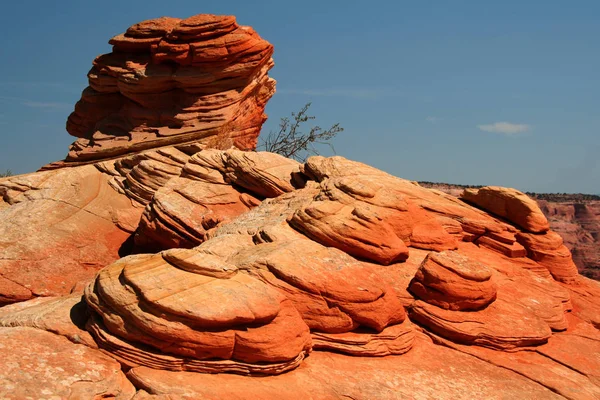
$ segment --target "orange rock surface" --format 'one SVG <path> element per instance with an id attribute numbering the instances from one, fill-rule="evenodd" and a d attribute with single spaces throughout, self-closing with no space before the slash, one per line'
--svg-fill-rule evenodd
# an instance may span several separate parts
<path id="1" fill-rule="evenodd" d="M 130 235 L 134 232 L 143 209 L 134 205 L 130 199 L 114 190 L 110 185 L 110 177 L 92 165 L 70 169 L 61 169 L 17 176 L 0 181 L 0 235 L 0 304 L 11 303 L 39 296 L 54 296 L 67 294 L 91 279 L 99 269 L 120 258 L 120 250 Z"/>
<path id="2" fill-rule="evenodd" d="M 266 118 L 264 107 L 275 90 L 275 81 L 267 76 L 267 72 L 273 65 L 273 46 L 262 38 L 250 27 L 237 25 L 235 17 L 200 14 L 184 20 L 164 17 L 135 24 L 110 40 L 114 51 L 96 58 L 88 75 L 89 84 L 67 122 L 67 132 L 78 138 L 73 144 L 65 161 L 49 167 L 93 161 L 158 147 L 185 143 L 215 141 L 228 143 L 244 150 L 255 149 L 260 129 Z"/>
<path id="3" fill-rule="evenodd" d="M 138 23 L 111 40 L 114 52 L 96 59 L 89 86 L 69 121 L 69 129 L 80 136 L 67 161 L 50 166 L 55 169 L 0 180 L 0 397 L 6 398 L 227 399 L 393 399 L 397 398 L 482 399 L 596 399 L 600 397 L 600 284 L 578 274 L 564 240 L 552 230 L 535 202 L 514 189 L 491 187 L 465 192 L 462 200 L 341 157 L 310 157 L 304 164 L 266 152 L 246 152 L 203 138 L 227 134 L 235 146 L 252 148 L 264 118 L 263 107 L 275 87 L 266 74 L 271 65 L 272 47 L 249 28 L 236 25 L 235 18 L 200 15 L 185 20 L 162 18 Z"/>
<path id="4" fill-rule="evenodd" d="M 497 288 L 492 276 L 492 270 L 484 264 L 473 260 L 456 252 L 448 252 L 436 253 L 432 252 L 425 258 L 409 286 L 409 290 L 419 298 L 429 303 L 445 309 L 458 310 L 475 310 L 482 309 L 496 299 Z"/>
<path id="5" fill-rule="evenodd" d="M 524 194 L 514 189 L 490 186 L 479 189 L 466 189 L 460 197 L 492 213 L 505 218 L 529 232 L 538 233 L 546 232 L 550 227 L 546 218 L 535 201 L 531 199 Z"/>

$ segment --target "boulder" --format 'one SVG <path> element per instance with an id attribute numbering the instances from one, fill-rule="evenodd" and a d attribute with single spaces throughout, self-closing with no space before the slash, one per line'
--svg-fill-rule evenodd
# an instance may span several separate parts
<path id="1" fill-rule="evenodd" d="M 492 270 L 484 264 L 456 252 L 446 251 L 441 253 L 431 253 L 425 258 L 410 284 L 409 289 L 420 299 L 430 304 L 446 309 L 457 311 L 477 310 L 485 307 L 496 299 L 497 287 L 492 276 Z"/>
<path id="2" fill-rule="evenodd" d="M 489 186 L 478 189 L 467 189 L 462 193 L 461 198 L 487 211 L 504 218 L 529 232 L 536 233 L 542 233 L 548 231 L 550 228 L 548 221 L 535 201 L 523 193 L 515 189 L 492 186 Z"/>

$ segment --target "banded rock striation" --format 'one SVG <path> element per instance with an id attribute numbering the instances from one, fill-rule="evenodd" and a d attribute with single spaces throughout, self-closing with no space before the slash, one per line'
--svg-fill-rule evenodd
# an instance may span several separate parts
<path id="1" fill-rule="evenodd" d="M 258 280 L 288 299 L 311 332 L 310 347 L 318 351 L 334 351 L 362 357 L 406 354 L 413 348 L 418 331 L 422 330 L 437 340 L 446 340 L 459 345 L 468 344 L 499 351 L 524 351 L 547 344 L 556 332 L 569 331 L 564 311 L 571 311 L 591 327 L 597 324 L 594 310 L 573 305 L 592 301 L 590 295 L 600 289 L 576 274 L 565 280 L 539 255 L 540 245 L 554 251 L 559 245 L 554 232 L 531 233 L 510 222 L 511 218 L 500 219 L 443 193 L 429 190 L 367 166 L 338 157 L 312 157 L 303 164 L 286 162 L 266 153 L 245 154 L 235 150 L 203 150 L 191 157 L 183 167 L 181 174 L 155 193 L 164 193 L 164 203 L 179 203 L 178 209 L 183 210 L 206 201 L 198 197 L 182 196 L 167 188 L 198 182 L 205 187 L 231 188 L 234 198 L 252 193 L 256 203 L 231 215 L 223 209 L 203 207 L 204 211 L 191 214 L 171 212 L 170 217 L 190 225 L 201 223 L 209 212 L 216 219 L 223 212 L 223 220 L 205 228 L 197 240 L 198 246 L 185 252 L 196 260 L 217 260 L 244 275 Z M 114 342 L 126 340 L 131 353 L 149 343 L 126 331 L 107 327 L 111 318 L 131 319 L 125 308 L 133 302 L 110 292 L 104 300 L 113 304 L 112 311 L 96 307 L 97 301 L 89 295 L 85 298 L 96 311 L 92 325 L 100 326 L 98 316 L 104 320 L 104 335 Z M 510 254 L 504 247 L 487 245 L 481 238 L 507 245 L 521 245 L 525 251 Z M 148 351 L 137 364 L 157 367 L 157 356 Z M 150 346 L 169 352 L 170 339 L 164 336 Z M 154 289 L 150 286 L 134 290 L 138 299 L 151 295 Z M 99 345 L 120 358 L 121 354 L 103 338 Z M 178 288 L 175 278 L 159 285 L 166 290 Z M 158 326 L 169 323 L 171 317 L 156 313 Z M 116 264 L 132 268 L 138 261 L 125 258 Z M 152 226 L 146 225 L 137 234 L 151 238 Z M 191 289 L 194 297 L 204 298 L 204 286 Z M 148 259 L 139 259 L 142 270 L 154 268 Z M 389 279 L 411 269 L 406 278 Z M 262 192 L 255 187 L 260 180 L 266 183 Z M 418 327 L 410 323 L 404 311 L 406 306 L 409 317 Z M 96 287 L 102 280 L 102 271 L 96 280 Z M 276 374 L 283 370 L 274 362 Z"/>
<path id="2" fill-rule="evenodd" d="M 569 249 L 580 273 L 593 279 L 600 280 L 600 200 L 586 200 L 554 201 L 538 200 L 541 209 L 548 218 L 553 230 L 560 234 L 564 241 L 565 246 Z"/>
<path id="3" fill-rule="evenodd" d="M 592 399 L 600 389 L 595 382 L 593 357 L 584 362 L 568 354 L 581 354 L 582 346 L 595 346 L 598 336 L 600 286 L 568 269 L 561 276 L 560 239 L 552 230 L 535 234 L 499 217 L 454 198 L 341 157 L 310 157 L 304 165 L 272 154 L 178 147 L 164 148 L 90 166 L 68 168 L 68 172 L 92 167 L 105 178 L 107 189 L 135 204 L 141 219 L 134 239 L 148 248 L 184 247 L 125 257 L 101 270 L 87 287 L 83 304 L 74 298 L 19 303 L 0 315 L 0 326 L 43 329 L 95 348 L 131 369 L 128 377 L 139 387 L 155 393 L 180 393 L 173 387 L 158 389 L 153 370 L 164 374 L 167 383 L 173 376 L 202 381 L 202 373 L 231 373 L 248 376 L 239 383 L 258 394 L 269 391 L 254 375 L 280 375 L 282 386 L 326 368 L 330 360 L 316 353 L 333 352 L 346 367 L 336 379 L 350 379 L 374 357 L 386 359 L 371 366 L 387 370 L 419 354 L 426 359 L 460 360 L 464 368 L 477 368 L 483 380 L 516 379 L 530 356 L 546 367 L 527 371 L 525 383 L 517 392 L 544 398 L 555 392 L 573 399 L 576 387 Z M 87 334 L 67 322 L 75 307 L 85 310 Z M 521 245 L 525 252 L 509 253 L 504 247 L 487 245 L 482 237 L 508 246 Z M 359 379 L 357 393 L 375 398 L 380 396 Z M 475 388 L 459 385 L 460 389 L 444 387 L 460 399 L 457 390 L 475 394 Z M 424 366 L 413 362 L 406 376 L 417 376 Z M 549 372 L 563 370 L 569 381 L 556 381 Z M 460 353 L 474 355 L 482 361 L 466 361 Z M 187 243 L 169 238 L 194 238 Z M 332 387 L 324 382 L 320 392 Z M 430 342 L 449 347 L 443 350 Z"/>
<path id="4" fill-rule="evenodd" d="M 533 197 L 548 220 L 551 229 L 562 237 L 565 245 L 572 254 L 573 261 L 577 267 L 579 273 L 596 280 L 600 280 L 600 248 L 599 244 L 600 230 L 600 203 L 595 196 L 560 194 L 534 194 Z M 458 185 L 424 182 L 425 187 L 438 189 L 457 197 L 463 192 L 463 187 Z"/>
<path id="5" fill-rule="evenodd" d="M 237 268 L 207 255 L 200 257 L 194 252 L 175 249 L 161 254 L 132 256 L 124 258 L 101 271 L 95 281 L 85 291 L 86 302 L 102 317 L 102 321 L 92 317 L 88 323 L 88 328 L 101 347 L 109 349 L 125 364 L 130 366 L 149 365 L 163 369 L 202 372 L 280 373 L 296 366 L 311 349 L 308 328 L 288 299 L 251 276 L 238 272 Z M 121 345 L 123 340 L 146 345 L 138 347 Z M 160 354 L 169 356 L 167 361 Z M 260 364 L 269 363 L 268 368 Z"/>
<path id="6" fill-rule="evenodd" d="M 110 39 L 114 51 L 96 58 L 88 75 L 89 84 L 67 122 L 67 131 L 78 139 L 73 143 L 65 161 L 49 165 L 48 168 L 90 162 L 163 146 L 199 142 L 209 142 L 213 137 L 245 150 L 255 148 L 260 129 L 266 118 L 264 107 L 275 90 L 275 81 L 267 76 L 267 72 L 274 64 L 272 58 L 273 46 L 262 38 L 250 27 L 238 25 L 234 17 L 202 14 L 185 19 L 163 17 L 134 24 L 125 33 Z"/>
<path id="7" fill-rule="evenodd" d="M 90 85 L 68 125 L 82 135 L 66 161 L 52 165 L 51 170 L 0 180 L 0 302 L 0 325 L 0 394 L 6 398 L 16 388 L 18 396 L 139 399 L 180 398 L 444 398 L 547 398 L 592 399 L 600 397 L 600 284 L 578 275 L 569 252 L 533 200 L 513 189 L 491 187 L 467 192 L 462 200 L 341 157 L 312 157 L 302 164 L 275 154 L 211 148 L 210 136 L 228 134 L 237 147 L 252 147 L 263 119 L 262 108 L 274 88 L 267 75 L 272 49 L 249 28 L 237 26 L 234 18 L 202 15 L 184 20 L 165 18 L 138 23 L 112 41 L 114 52 L 98 59 L 90 76 Z"/>
<path id="8" fill-rule="evenodd" d="M 252 28 L 238 25 L 234 17 L 202 14 L 184 20 L 164 17 L 135 24 L 123 34 L 111 39 L 113 52 L 97 57 L 89 74 L 89 84 L 67 122 L 67 131 L 78 138 L 65 160 L 47 165 L 41 172 L 0 180 L 0 305 L 40 296 L 58 296 L 81 290 L 98 270 L 130 252 L 135 243 L 132 234 L 136 230 L 142 213 L 157 191 L 173 178 L 179 177 L 190 156 L 207 147 L 254 149 L 260 129 L 266 118 L 264 108 L 275 89 L 275 81 L 266 74 L 273 65 L 273 46 L 258 36 Z M 182 244 L 169 241 L 167 248 Z"/>

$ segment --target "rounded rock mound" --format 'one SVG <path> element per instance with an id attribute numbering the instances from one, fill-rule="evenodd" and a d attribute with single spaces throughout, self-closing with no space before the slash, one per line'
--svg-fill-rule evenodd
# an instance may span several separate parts
<path id="1" fill-rule="evenodd" d="M 100 347 L 109 351 L 127 365 L 134 366 L 142 365 L 171 370 L 183 370 L 201 372 L 232 372 L 248 374 L 274 374 L 295 368 L 311 349 L 311 340 L 308 328 L 290 301 L 269 286 L 216 257 L 204 254 L 200 257 L 195 250 L 176 249 L 153 255 L 137 255 L 124 258 L 101 271 L 85 291 L 85 300 L 94 312 L 87 326 Z"/>
<path id="2" fill-rule="evenodd" d="M 459 253 L 450 251 L 439 253 L 432 252 L 425 258 L 410 284 L 409 290 L 422 300 L 428 303 L 448 310 L 459 311 L 478 310 L 484 308 L 496 299 L 497 288 L 492 277 L 492 270 L 484 264 Z"/>

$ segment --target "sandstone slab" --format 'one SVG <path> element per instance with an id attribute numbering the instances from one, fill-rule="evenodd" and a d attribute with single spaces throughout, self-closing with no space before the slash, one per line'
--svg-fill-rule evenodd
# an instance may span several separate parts
<path id="1" fill-rule="evenodd" d="M 20 327 L 16 328 L 0 328 L 0 397 L 8 399 L 45 398 L 78 399 L 99 399 L 109 397 L 120 400 L 129 400 L 135 395 L 135 389 L 122 372 L 118 362 L 96 350 L 91 349 L 83 345 L 74 344 L 63 337 L 37 329 Z"/>
<path id="2" fill-rule="evenodd" d="M 120 249 L 134 230 L 142 210 L 134 205 L 130 199 L 114 190 L 109 184 L 111 176 L 90 165 L 80 167 L 15 176 L 0 182 L 0 195 L 9 206 L 0 209 L 0 304 L 11 303 L 39 296 L 53 296 L 69 294 L 79 282 L 89 282 L 99 269 L 119 258 Z"/>
<path id="3" fill-rule="evenodd" d="M 456 252 L 443 252 L 438 254 L 432 252 L 425 258 L 410 285 L 410 290 L 420 299 L 444 309 L 457 310 L 475 310 L 483 308 L 495 300 L 497 288 L 492 276 L 492 270 L 484 264 L 471 259 Z"/>

